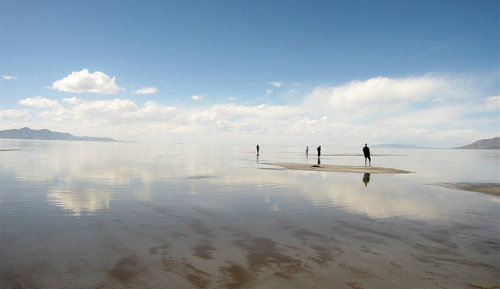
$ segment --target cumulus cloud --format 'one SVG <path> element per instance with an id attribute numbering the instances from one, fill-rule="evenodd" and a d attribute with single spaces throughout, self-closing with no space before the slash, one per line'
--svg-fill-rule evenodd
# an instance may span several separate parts
<path id="1" fill-rule="evenodd" d="M 54 108 L 59 106 L 59 104 L 58 100 L 44 98 L 40 96 L 36 96 L 35 98 L 27 98 L 20 101 L 19 102 L 21 105 L 33 107 L 38 109 L 45 108 Z"/>
<path id="2" fill-rule="evenodd" d="M 202 98 L 202 96 L 198 95 L 194 95 L 190 98 L 195 101 L 200 101 Z"/>
<path id="3" fill-rule="evenodd" d="M 359 137 L 384 143 L 392 142 L 411 143 L 426 145 L 438 142 L 455 142 L 460 143 L 459 139 L 473 138 L 478 131 L 469 129 L 472 127 L 479 128 L 487 125 L 498 130 L 498 125 L 492 121 L 492 117 L 486 118 L 472 117 L 495 107 L 496 96 L 487 98 L 480 98 L 481 93 L 477 88 L 477 81 L 472 77 L 437 76 L 430 74 L 419 77 L 401 78 L 392 78 L 378 77 L 360 81 L 353 81 L 342 85 L 329 87 L 316 87 L 304 99 L 303 103 L 304 109 L 308 110 L 314 115 L 324 114 L 329 117 L 328 128 L 324 131 L 334 135 L 342 135 L 342 140 L 354 139 Z M 340 124 L 345 124 L 344 128 L 334 127 Z M 449 138 L 443 138 L 444 131 Z"/>
<path id="4" fill-rule="evenodd" d="M 84 92 L 104 94 L 116 94 L 121 90 L 115 83 L 115 77 L 110 77 L 102 72 L 96 71 L 94 73 L 90 73 L 87 68 L 77 72 L 73 72 L 69 75 L 60 80 L 55 81 L 50 88 L 57 90 L 67 92 L 80 93 Z"/>
<path id="5" fill-rule="evenodd" d="M 321 110 L 328 110 L 338 115 L 347 115 L 359 117 L 375 113 L 387 113 L 399 111 L 403 108 L 412 103 L 421 102 L 432 99 L 433 96 L 437 96 L 446 84 L 443 80 L 426 76 L 425 77 L 398 79 L 394 79 L 381 77 L 373 78 L 363 81 L 354 81 L 340 86 L 328 87 L 317 87 L 306 97 L 305 102 L 309 105 Z"/>
<path id="6" fill-rule="evenodd" d="M 138 89 L 133 92 L 133 94 L 138 94 L 136 95 L 143 94 L 155 94 L 157 92 L 157 88 L 153 87 L 144 87 L 139 89 Z"/>

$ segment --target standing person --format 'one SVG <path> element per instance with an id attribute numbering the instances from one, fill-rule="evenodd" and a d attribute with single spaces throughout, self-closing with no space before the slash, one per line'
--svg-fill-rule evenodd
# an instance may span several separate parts
<path id="1" fill-rule="evenodd" d="M 367 165 L 367 158 L 369 162 L 369 167 L 371 167 L 371 163 L 370 150 L 366 143 L 365 142 L 365 147 L 362 148 L 365 160 L 365 168 Z"/>
<path id="2" fill-rule="evenodd" d="M 256 147 L 257 155 L 259 155 L 259 152 L 260 148 L 258 143 Z"/>
<path id="3" fill-rule="evenodd" d="M 308 156 L 309 147 L 306 145 L 306 156 Z"/>
<path id="4" fill-rule="evenodd" d="M 318 157 L 319 158 L 320 158 L 321 152 L 321 145 L 317 147 Z"/>

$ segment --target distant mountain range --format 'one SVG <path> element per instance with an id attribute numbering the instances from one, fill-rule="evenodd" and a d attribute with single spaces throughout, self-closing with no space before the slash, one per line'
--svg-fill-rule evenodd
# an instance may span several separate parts
<path id="1" fill-rule="evenodd" d="M 26 139 L 49 140 L 59 140 L 82 141 L 94 141 L 113 142 L 117 142 L 117 140 L 110 138 L 89 137 L 85 136 L 81 137 L 73 135 L 69 133 L 65 133 L 55 132 L 45 129 L 39 130 L 35 130 L 25 127 L 26 128 L 6 130 L 0 131 L 0 138 L 9 139 Z"/>
<path id="2" fill-rule="evenodd" d="M 488 139 L 483 139 L 479 140 L 467 145 L 459 147 L 456 148 L 459 149 L 500 149 L 500 137 L 496 137 Z"/>
<path id="3" fill-rule="evenodd" d="M 500 149 L 500 137 L 493 137 L 495 138 L 486 139 L 482 139 L 474 142 L 470 144 L 458 147 L 455 147 L 455 149 Z M 374 145 L 371 147 L 378 148 L 409 148 L 407 149 L 416 148 L 423 148 L 414 145 L 400 144 L 377 144 L 379 145 Z"/>

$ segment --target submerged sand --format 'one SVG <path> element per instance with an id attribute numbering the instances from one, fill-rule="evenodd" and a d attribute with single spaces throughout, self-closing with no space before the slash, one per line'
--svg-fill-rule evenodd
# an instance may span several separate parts
<path id="1" fill-rule="evenodd" d="M 280 166 L 289 169 L 296 170 L 317 171 L 340 172 L 357 173 L 390 174 L 407 174 L 412 172 L 403 170 L 391 168 L 375 167 L 352 166 L 344 165 L 332 165 L 324 164 L 316 165 L 318 164 L 300 163 L 285 163 L 278 162 L 274 163 L 265 163 L 269 165 Z"/>
<path id="2" fill-rule="evenodd" d="M 453 183 L 442 183 L 438 184 L 438 185 L 453 189 L 470 191 L 483 193 L 498 196 L 500 196 L 500 183 L 480 183 L 460 182 L 457 182 Z"/>

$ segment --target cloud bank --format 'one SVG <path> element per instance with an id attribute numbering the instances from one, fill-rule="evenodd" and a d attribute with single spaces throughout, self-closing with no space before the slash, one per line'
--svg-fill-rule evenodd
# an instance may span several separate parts
<path id="1" fill-rule="evenodd" d="M 337 146 L 365 143 L 403 143 L 427 146 L 457 146 L 480 138 L 493 137 L 499 133 L 499 96 L 483 95 L 470 81 L 454 78 L 425 75 L 420 77 L 404 78 L 389 78 L 379 77 L 327 87 L 315 87 L 295 105 L 254 104 L 239 104 L 234 102 L 192 107 L 163 105 L 155 101 L 147 101 L 141 104 L 129 99 L 117 98 L 110 100 L 89 100 L 85 98 L 72 97 L 59 100 L 40 97 L 22 99 L 19 103 L 30 108 L 26 110 L 16 110 L 0 111 L 0 119 L 7 121 L 7 125 L 27 126 L 31 122 L 50 129 L 71 132 L 75 134 L 102 136 L 141 141 L 174 141 L 263 143 L 299 145 L 306 144 L 331 144 Z M 200 100 L 201 96 L 193 96 L 192 100 Z"/>
<path id="2" fill-rule="evenodd" d="M 13 110 L 8 110 L 0 111 L 0 120 L 8 122 L 15 122 L 24 121 L 28 120 L 31 116 L 29 111 L 27 110 L 17 110 L 11 109 Z"/>

